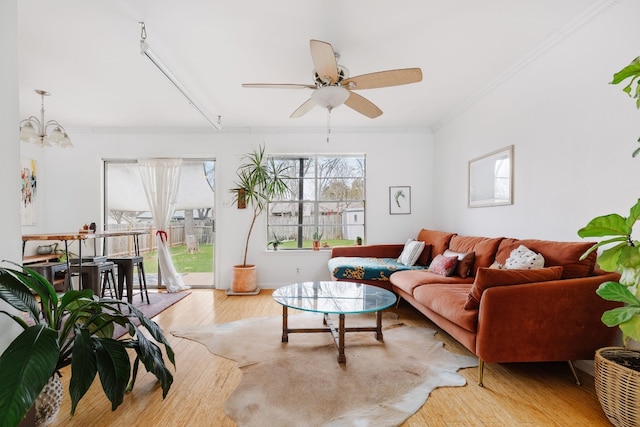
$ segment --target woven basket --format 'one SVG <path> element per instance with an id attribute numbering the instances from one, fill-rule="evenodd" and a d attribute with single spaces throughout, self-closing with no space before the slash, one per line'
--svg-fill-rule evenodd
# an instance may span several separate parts
<path id="1" fill-rule="evenodd" d="M 596 393 L 606 416 L 613 425 L 619 427 L 635 427 L 640 426 L 640 372 L 627 368 L 608 359 L 612 357 L 620 357 L 640 359 L 640 352 L 626 349 L 621 347 L 605 347 L 596 351 L 594 368 L 595 374 L 595 385 Z"/>

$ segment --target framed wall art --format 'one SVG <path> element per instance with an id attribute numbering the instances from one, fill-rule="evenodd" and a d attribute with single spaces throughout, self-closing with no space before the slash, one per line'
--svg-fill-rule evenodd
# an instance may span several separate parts
<path id="1" fill-rule="evenodd" d="M 513 204 L 513 159 L 514 147 L 511 145 L 506 147 L 469 161 L 468 166 L 468 207 L 485 207 L 492 206 L 509 205 Z"/>
<path id="2" fill-rule="evenodd" d="M 389 189 L 389 210 L 391 215 L 398 214 L 411 214 L 411 186 L 390 186 Z"/>
<path id="3" fill-rule="evenodd" d="M 37 191 L 37 184 L 36 161 L 32 159 L 21 158 L 20 172 L 21 186 L 21 225 L 35 225 L 36 221 L 36 211 L 35 207 Z"/>

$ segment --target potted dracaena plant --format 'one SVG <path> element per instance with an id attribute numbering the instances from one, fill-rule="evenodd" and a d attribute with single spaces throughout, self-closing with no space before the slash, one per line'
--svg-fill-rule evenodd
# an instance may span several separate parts
<path id="1" fill-rule="evenodd" d="M 256 265 L 246 263 L 249 245 L 256 220 L 265 209 L 270 201 L 283 198 L 289 193 L 288 178 L 287 173 L 290 167 L 284 162 L 279 162 L 265 154 L 265 149 L 262 144 L 254 151 L 243 156 L 242 161 L 236 172 L 237 178 L 231 190 L 232 194 L 232 203 L 240 207 L 245 205 L 252 210 L 250 225 L 246 236 L 242 263 L 233 267 L 234 274 L 230 292 L 236 294 L 251 294 L 258 291 Z"/>
<path id="2" fill-rule="evenodd" d="M 174 352 L 157 324 L 132 305 L 120 300 L 96 298 L 91 289 L 68 291 L 58 296 L 53 285 L 38 273 L 25 267 L 3 267 L 9 263 L 3 262 L 0 272 L 0 298 L 17 310 L 19 314 L 0 310 L 0 314 L 10 317 L 24 329 L 9 345 L 0 357 L 0 370 L 2 377 L 0 384 L 0 426 L 16 426 L 35 403 L 36 421 L 47 422 L 43 417 L 54 418 L 58 411 L 39 406 L 38 395 L 50 381 L 61 391 L 62 387 L 58 379 L 60 369 L 70 365 L 69 393 L 71 400 L 71 414 L 75 413 L 79 403 L 98 373 L 105 393 L 114 411 L 123 401 L 125 393 L 133 389 L 140 363 L 159 380 L 164 398 L 171 387 L 173 376 L 167 367 L 159 344 L 163 345 L 168 358 L 175 367 Z M 113 338 L 115 323 L 126 328 L 128 336 L 117 340 Z M 132 366 L 128 350 L 133 350 L 135 358 Z M 146 330 L 151 338 L 140 332 Z"/>
<path id="3" fill-rule="evenodd" d="M 640 198 L 625 217 L 615 213 L 597 217 L 592 220 L 578 232 L 579 236 L 605 238 L 593 246 L 582 257 L 597 249 L 603 249 L 598 257 L 598 266 L 607 271 L 616 271 L 622 274 L 618 282 L 611 281 L 601 284 L 597 291 L 598 295 L 607 300 L 618 302 L 621 306 L 603 313 L 602 320 L 607 326 L 620 328 L 623 347 L 607 347 L 598 350 L 595 355 L 594 369 L 596 394 L 609 421 L 616 426 L 630 427 L 640 425 L 640 352 L 637 347 L 640 340 L 640 242 L 632 238 L 633 227 L 640 218 Z M 640 109 L 640 57 L 637 57 L 627 66 L 615 74 L 611 83 L 618 84 L 630 79 L 623 91 L 636 99 L 636 107 Z M 633 152 L 633 157 L 637 156 L 640 151 L 640 147 Z"/>

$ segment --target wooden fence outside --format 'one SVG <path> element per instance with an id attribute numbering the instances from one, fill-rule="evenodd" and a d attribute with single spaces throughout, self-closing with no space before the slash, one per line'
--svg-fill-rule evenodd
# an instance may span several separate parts
<path id="1" fill-rule="evenodd" d="M 141 253 L 145 253 L 150 252 L 156 249 L 156 233 L 157 229 L 151 225 L 140 224 L 135 227 L 129 224 L 111 224 L 107 226 L 109 231 L 138 230 L 147 230 L 148 234 L 139 235 L 138 238 Z M 134 253 L 134 236 L 118 236 L 116 237 L 110 237 L 107 242 L 108 256 L 117 256 L 130 255 Z M 185 227 L 184 223 L 172 223 L 167 230 L 167 240 L 170 247 L 183 245 L 187 245 L 187 237 L 185 234 Z M 198 244 L 213 244 L 213 227 L 210 225 L 201 225 L 197 220 L 193 235 L 197 238 Z"/>

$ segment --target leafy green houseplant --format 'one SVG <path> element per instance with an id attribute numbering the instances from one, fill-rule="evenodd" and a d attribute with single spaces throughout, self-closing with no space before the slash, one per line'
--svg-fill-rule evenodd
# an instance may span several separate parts
<path id="1" fill-rule="evenodd" d="M 274 233 L 273 235 L 273 239 L 272 240 L 268 242 L 267 247 L 271 246 L 275 252 L 276 251 L 277 251 L 279 246 L 283 243 L 284 240 L 280 238 Z"/>
<path id="2" fill-rule="evenodd" d="M 98 299 L 91 290 L 70 290 L 59 297 L 50 282 L 34 271 L 17 266 L 13 268 L 0 267 L 0 298 L 22 314 L 15 314 L 0 310 L 0 314 L 8 316 L 15 321 L 25 330 L 12 341 L 0 357 L 0 370 L 2 377 L 0 384 L 0 426 L 16 426 L 33 405 L 44 386 L 62 368 L 71 365 L 71 376 L 69 386 L 72 415 L 98 373 L 105 395 L 111 401 L 113 411 L 123 402 L 125 393 L 133 389 L 140 363 L 159 380 L 164 398 L 171 387 L 173 377 L 166 365 L 159 344 L 163 345 L 167 357 L 175 367 L 174 352 L 157 324 L 143 315 L 137 308 L 121 300 L 107 299 Z M 129 337 L 117 340 L 112 338 L 115 324 L 126 327 Z M 133 350 L 135 358 L 132 366 L 128 350 Z M 141 332 L 141 328 L 145 329 L 153 339 L 149 339 Z M 134 320 L 139 321 L 140 326 L 135 325 Z"/>
<path id="3" fill-rule="evenodd" d="M 287 180 L 289 167 L 285 162 L 278 162 L 273 158 L 266 155 L 264 146 L 262 144 L 254 151 L 243 156 L 242 161 L 236 172 L 237 177 L 233 184 L 232 193 L 232 203 L 240 207 L 245 204 L 252 209 L 252 215 L 244 246 L 244 254 L 242 264 L 234 266 L 234 281 L 232 285 L 232 291 L 239 293 L 252 292 L 257 288 L 255 266 L 247 263 L 248 248 L 256 220 L 265 209 L 270 201 L 283 198 L 290 192 Z"/>
<path id="4" fill-rule="evenodd" d="M 603 323 L 610 327 L 618 327 L 622 334 L 623 347 L 606 347 L 597 350 L 594 359 L 594 376 L 596 393 L 606 416 L 613 425 L 624 427 L 638 425 L 640 418 L 640 352 L 630 347 L 631 342 L 640 342 L 640 242 L 632 238 L 633 227 L 640 217 L 640 198 L 625 217 L 615 213 L 594 218 L 583 228 L 577 232 L 582 237 L 598 237 L 604 239 L 590 248 L 583 258 L 595 250 L 602 249 L 598 257 L 598 266 L 607 271 L 616 271 L 621 274 L 618 282 L 611 281 L 602 283 L 596 291 L 603 299 L 620 303 L 619 307 L 604 312 L 602 316 Z M 631 79 L 622 90 L 636 100 L 636 107 L 640 109 L 640 56 L 614 75 L 611 84 L 618 84 Z M 640 147 L 633 152 L 633 157 L 637 156 L 640 151 Z"/>
<path id="5" fill-rule="evenodd" d="M 624 303 L 624 306 L 607 311 L 602 315 L 602 321 L 609 327 L 618 326 L 623 334 L 623 340 L 626 346 L 629 338 L 640 342 L 640 242 L 632 238 L 633 227 L 640 216 L 640 198 L 631 209 L 627 218 L 615 213 L 594 218 L 583 228 L 578 231 L 579 237 L 601 237 L 605 239 L 595 244 L 584 254 L 583 258 L 598 248 L 606 247 L 598 257 L 598 264 L 604 271 L 618 271 L 621 275 L 619 283 L 611 281 L 601 284 L 597 291 L 598 295 L 607 300 Z"/>
<path id="6" fill-rule="evenodd" d="M 636 107 L 640 110 L 640 57 L 636 57 L 631 63 L 618 72 L 614 74 L 611 84 L 619 84 L 628 79 L 630 79 L 628 84 L 623 88 L 623 91 L 636 100 Z M 633 152 L 633 157 L 636 157 L 640 152 L 640 147 Z M 640 137 L 638 141 L 640 144 Z"/>
<path id="7" fill-rule="evenodd" d="M 313 249 L 314 251 L 318 251 L 320 246 L 320 240 L 322 239 L 323 235 L 323 233 L 316 230 L 313 234 L 312 238 L 313 240 Z"/>

